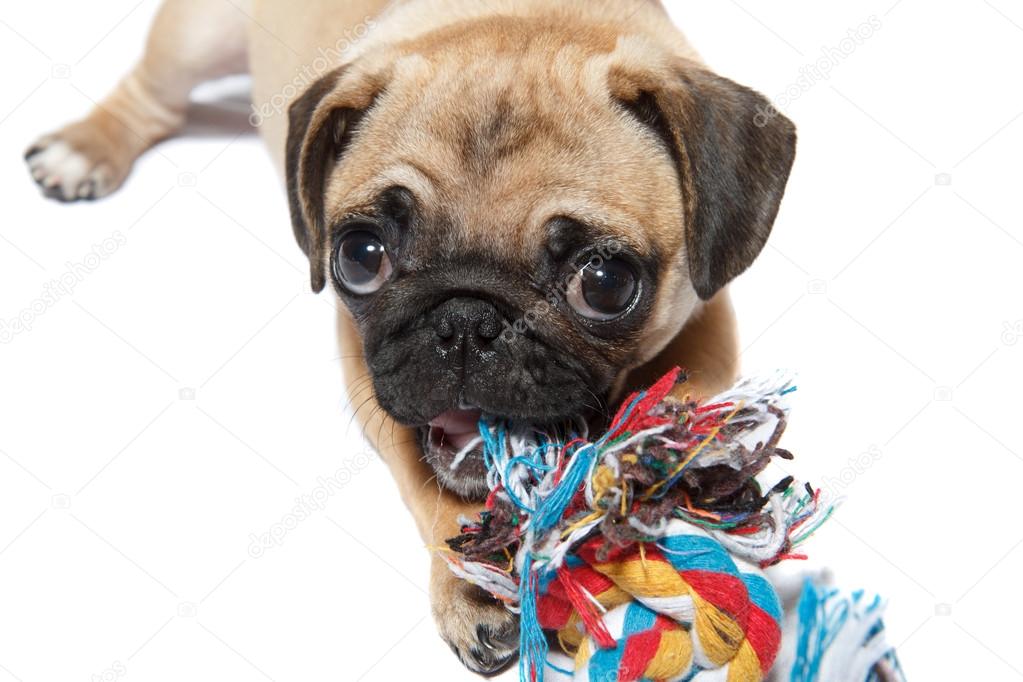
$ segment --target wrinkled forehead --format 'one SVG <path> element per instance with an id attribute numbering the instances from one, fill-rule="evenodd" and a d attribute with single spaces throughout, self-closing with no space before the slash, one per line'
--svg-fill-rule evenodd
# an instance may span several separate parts
<path id="1" fill-rule="evenodd" d="M 512 260 L 530 261 L 548 240 L 551 221 L 564 216 L 586 227 L 587 237 L 617 239 L 638 253 L 674 253 L 681 247 L 681 199 L 671 159 L 655 137 L 612 100 L 607 85 L 608 55 L 599 51 L 552 43 L 527 49 L 485 52 L 433 50 L 401 57 L 394 63 L 390 82 L 362 124 L 343 167 L 332 182 L 349 206 L 368 201 L 389 186 L 400 185 L 412 190 L 427 227 L 433 224 L 451 249 L 480 248 Z M 671 222 L 673 230 L 654 229 Z"/>

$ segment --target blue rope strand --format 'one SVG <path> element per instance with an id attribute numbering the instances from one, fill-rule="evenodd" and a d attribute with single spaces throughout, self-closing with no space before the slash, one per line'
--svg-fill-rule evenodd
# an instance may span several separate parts
<path id="1" fill-rule="evenodd" d="M 519 587 L 520 607 L 520 657 L 523 664 L 519 666 L 520 682 L 543 682 L 548 649 L 547 641 L 538 621 L 537 608 L 538 577 L 532 566 L 532 556 L 527 554 L 523 562 Z"/>

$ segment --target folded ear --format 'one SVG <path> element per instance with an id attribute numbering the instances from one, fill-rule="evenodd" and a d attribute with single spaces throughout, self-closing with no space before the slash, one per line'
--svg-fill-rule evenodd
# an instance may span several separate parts
<path id="1" fill-rule="evenodd" d="M 610 70 L 611 93 L 661 137 L 674 159 L 679 174 L 685 210 L 684 223 L 688 265 L 695 290 L 702 299 L 708 299 L 751 264 L 765 244 L 778 211 L 795 154 L 796 140 L 795 126 L 758 93 L 719 76 L 685 59 L 659 70 L 642 71 L 621 67 Z"/>
<path id="2" fill-rule="evenodd" d="M 327 234 L 324 205 L 324 186 L 329 173 L 341 160 L 359 122 L 378 92 L 374 79 L 363 78 L 350 67 L 340 67 L 314 82 L 289 108 L 289 125 L 286 140 L 285 173 L 294 236 L 310 261 L 312 290 L 317 293 L 324 288 L 326 280 L 324 258 Z"/>

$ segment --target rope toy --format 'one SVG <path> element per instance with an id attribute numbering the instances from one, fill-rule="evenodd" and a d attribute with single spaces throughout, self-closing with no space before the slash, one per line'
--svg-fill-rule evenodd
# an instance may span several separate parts
<path id="1" fill-rule="evenodd" d="M 846 680 L 869 682 L 905 682 L 905 675 L 894 649 L 886 642 L 883 616 L 886 604 L 879 596 L 868 596 L 862 590 L 846 593 L 808 578 L 803 583 L 798 605 L 788 617 L 795 622 L 787 625 L 786 631 L 794 635 L 780 653 L 776 668 L 787 672 L 788 682 L 842 682 Z"/>
<path id="2" fill-rule="evenodd" d="M 778 597 L 760 569 L 797 555 L 793 552 L 832 512 L 819 503 L 819 491 L 797 485 L 789 476 L 764 493 L 756 478 L 774 457 L 792 458 L 777 445 L 787 423 L 786 396 L 795 389 L 784 373 L 743 381 L 704 404 L 669 396 L 686 377 L 676 368 L 647 390 L 629 395 L 603 435 L 590 441 L 583 426 L 561 439 L 528 426 L 481 418 L 480 431 L 491 493 L 478 520 L 462 519 L 462 534 L 448 541 L 447 562 L 454 573 L 484 589 L 520 614 L 520 678 L 525 682 L 541 682 L 547 672 L 580 680 L 627 682 L 644 679 L 746 682 L 763 680 L 779 651 L 782 615 Z M 574 658 L 573 671 L 561 666 L 543 631 L 554 632 L 561 649 Z"/>
<path id="3" fill-rule="evenodd" d="M 596 542 L 584 545 L 576 556 L 555 572 L 554 584 L 540 585 L 541 597 L 537 606 L 540 627 L 559 631 L 563 648 L 576 651 L 575 668 L 589 671 L 584 679 L 615 680 L 656 679 L 688 679 L 694 668 L 727 670 L 727 679 L 758 680 L 769 671 L 779 647 L 781 608 L 773 589 L 756 567 L 732 559 L 720 544 L 698 528 L 674 520 L 657 546 L 642 551 L 611 552 L 603 562 L 596 558 Z M 579 597 L 580 589 L 593 596 L 605 612 L 595 621 L 583 622 L 580 613 L 595 610 Z"/>

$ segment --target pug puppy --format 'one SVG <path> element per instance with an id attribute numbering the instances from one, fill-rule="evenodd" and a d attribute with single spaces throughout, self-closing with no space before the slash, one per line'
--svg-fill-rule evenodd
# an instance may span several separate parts
<path id="1" fill-rule="evenodd" d="M 736 375 L 738 355 L 733 314 L 725 286 L 751 264 L 769 236 L 793 161 L 796 141 L 794 126 L 757 93 L 709 71 L 655 0 L 307 0 L 302 6 L 259 0 L 242 5 L 214 0 L 164 0 L 141 62 L 93 113 L 32 145 L 26 157 L 33 176 L 48 196 L 65 201 L 102 197 L 120 186 L 139 154 L 183 125 L 189 92 L 200 82 L 232 73 L 251 72 L 256 121 L 285 179 L 294 234 L 310 261 L 312 289 L 332 288 L 344 304 L 338 323 L 345 378 L 365 434 L 387 462 L 428 548 L 458 534 L 458 516 L 475 514 L 487 490 L 475 428 L 481 413 L 551 425 L 578 418 L 598 425 L 615 399 L 679 363 L 691 372 L 684 391 L 707 394 L 725 387 Z M 507 609 L 454 577 L 434 553 L 431 581 L 433 611 L 441 635 L 470 670 L 491 674 L 512 662 L 517 650 L 517 622 Z"/>

